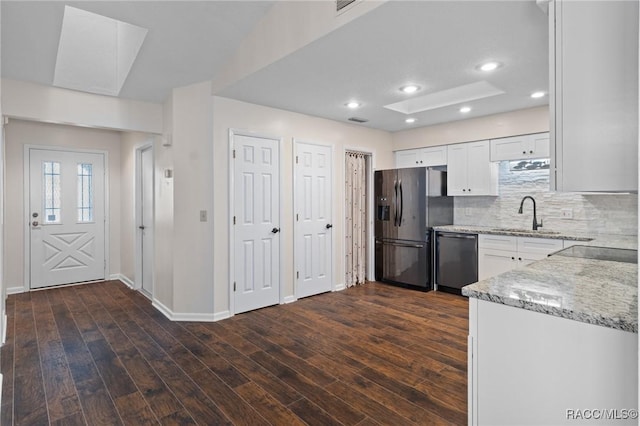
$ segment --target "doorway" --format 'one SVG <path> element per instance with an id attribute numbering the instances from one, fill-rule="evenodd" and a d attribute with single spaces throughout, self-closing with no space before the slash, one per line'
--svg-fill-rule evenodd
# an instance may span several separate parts
<path id="1" fill-rule="evenodd" d="M 356 285 L 365 283 L 372 275 L 371 271 L 373 263 L 371 242 L 373 238 L 372 215 L 372 153 L 346 149 L 345 154 L 345 284 L 347 288 Z"/>
<path id="2" fill-rule="evenodd" d="M 154 255 L 154 173 L 153 144 L 148 144 L 136 149 L 136 258 L 135 287 L 141 291 L 147 298 L 152 298 L 154 285 L 153 277 Z"/>
<path id="3" fill-rule="evenodd" d="M 233 312 L 240 313 L 280 303 L 281 272 L 280 251 L 281 238 L 280 219 L 280 161 L 281 139 L 277 139 L 230 131 L 230 201 L 231 233 L 230 244 L 231 300 Z"/>
<path id="4" fill-rule="evenodd" d="M 27 205 L 28 222 L 27 239 L 29 288 L 34 289 L 59 285 L 91 281 L 104 280 L 107 275 L 105 228 L 107 224 L 105 162 L 106 153 L 99 152 L 69 151 L 47 148 L 25 147 L 25 177 L 29 190 Z"/>
<path id="5" fill-rule="evenodd" d="M 333 286 L 333 232 L 332 209 L 333 191 L 332 166 L 333 150 L 331 145 L 314 144 L 294 140 L 295 160 L 294 200 L 295 218 L 295 234 L 294 238 L 295 254 L 294 262 L 296 270 L 295 283 L 295 289 L 296 299 L 331 291 Z"/>

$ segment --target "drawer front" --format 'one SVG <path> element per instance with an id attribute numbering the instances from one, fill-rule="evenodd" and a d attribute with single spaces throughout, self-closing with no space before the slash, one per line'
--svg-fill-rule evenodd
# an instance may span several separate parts
<path id="1" fill-rule="evenodd" d="M 512 236 L 498 235 L 484 234 L 480 234 L 478 242 L 479 248 L 486 249 L 490 249 L 511 251 L 515 252 L 517 249 L 517 241 L 516 237 Z"/>
<path id="2" fill-rule="evenodd" d="M 546 255 L 559 250 L 563 248 L 563 240 L 555 239 L 517 237 L 517 249 L 519 253 L 529 253 L 533 254 Z"/>

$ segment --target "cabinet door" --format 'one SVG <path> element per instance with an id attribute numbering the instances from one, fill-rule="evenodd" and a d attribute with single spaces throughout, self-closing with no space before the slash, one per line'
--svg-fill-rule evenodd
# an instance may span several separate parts
<path id="1" fill-rule="evenodd" d="M 492 163 L 490 160 L 490 141 L 484 141 L 474 142 L 466 144 L 468 148 L 467 156 L 468 160 L 468 175 L 467 173 L 468 185 L 466 195 L 498 195 L 498 163 Z"/>
<path id="2" fill-rule="evenodd" d="M 491 249 L 487 249 L 479 248 L 479 261 L 478 268 L 479 280 L 484 280 L 516 268 L 517 267 L 516 254 L 515 252 Z"/>
<path id="3" fill-rule="evenodd" d="M 420 153 L 420 165 L 429 167 L 434 166 L 442 166 L 447 165 L 447 146 L 440 146 L 427 148 L 422 149 Z"/>
<path id="4" fill-rule="evenodd" d="M 448 166 L 447 169 L 447 188 L 448 194 L 453 196 L 466 195 L 468 187 L 467 182 L 467 175 L 468 171 L 467 162 L 467 144 L 454 144 L 447 147 Z"/>
<path id="5" fill-rule="evenodd" d="M 491 140 L 490 145 L 491 148 L 490 161 L 516 160 L 526 158 L 528 156 L 527 151 L 529 135 L 522 135 L 520 136 L 510 137 Z"/>
<path id="6" fill-rule="evenodd" d="M 550 144 L 549 133 L 542 133 L 536 134 L 529 135 L 529 142 L 528 146 L 531 158 L 549 158 L 550 154 Z"/>
<path id="7" fill-rule="evenodd" d="M 551 89 L 550 106 L 554 144 L 552 164 L 557 170 L 552 188 L 561 191 L 637 191 L 638 187 L 638 1 L 556 1 L 550 3 L 550 21 L 555 31 L 551 32 Z"/>
<path id="8" fill-rule="evenodd" d="M 401 168 L 416 167 L 420 166 L 419 161 L 419 149 L 412 150 L 404 150 L 395 152 L 395 168 Z"/>

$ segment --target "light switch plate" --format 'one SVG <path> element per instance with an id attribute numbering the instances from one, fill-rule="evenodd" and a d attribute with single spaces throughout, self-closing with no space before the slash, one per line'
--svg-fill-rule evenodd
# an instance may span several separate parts
<path id="1" fill-rule="evenodd" d="M 200 213 L 200 221 L 203 222 L 207 222 L 207 211 L 205 210 L 201 210 Z"/>

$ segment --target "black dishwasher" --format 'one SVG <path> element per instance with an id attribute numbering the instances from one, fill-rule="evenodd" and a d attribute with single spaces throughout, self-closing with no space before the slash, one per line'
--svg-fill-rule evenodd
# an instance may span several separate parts
<path id="1" fill-rule="evenodd" d="M 461 290 L 464 286 L 478 281 L 478 259 L 477 234 L 446 232 L 436 232 L 436 254 L 435 252 L 436 275 L 435 283 L 438 290 L 457 294 L 461 294 Z"/>

